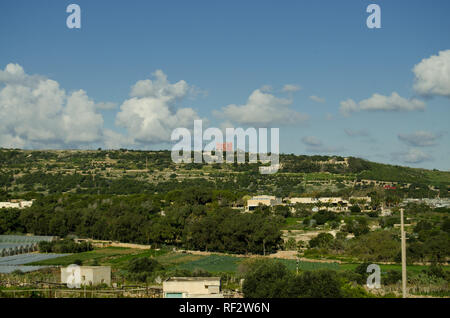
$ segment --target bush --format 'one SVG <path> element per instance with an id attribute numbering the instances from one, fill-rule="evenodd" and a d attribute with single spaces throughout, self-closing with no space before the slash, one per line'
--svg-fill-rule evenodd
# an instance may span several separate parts
<path id="1" fill-rule="evenodd" d="M 296 242 L 294 238 L 289 238 L 288 241 L 286 241 L 284 245 L 285 245 L 285 250 L 297 250 L 297 246 L 298 247 Z"/>
<path id="2" fill-rule="evenodd" d="M 352 205 L 350 209 L 351 213 L 359 213 L 361 212 L 361 208 L 357 205 Z"/>
<path id="3" fill-rule="evenodd" d="M 447 279 L 449 275 L 448 274 L 441 265 L 440 265 L 436 263 L 432 263 L 432 265 L 427 269 L 422 271 L 425 273 L 429 276 L 439 278 Z"/>
<path id="4" fill-rule="evenodd" d="M 402 280 L 402 275 L 400 271 L 393 270 L 389 270 L 387 273 L 386 277 L 384 278 L 384 282 L 382 281 L 384 284 L 384 285 L 395 284 Z"/>
<path id="5" fill-rule="evenodd" d="M 144 282 L 148 281 L 148 279 L 152 277 L 155 271 L 162 269 L 162 267 L 159 262 L 154 259 L 142 257 L 143 258 L 135 258 L 131 260 L 127 267 L 129 274 L 129 278 L 135 281 Z"/>
<path id="6" fill-rule="evenodd" d="M 327 270 L 319 270 L 315 271 L 308 271 L 304 272 L 300 275 L 295 276 L 293 279 L 289 280 L 287 287 L 287 297 L 294 298 L 338 298 L 342 297 L 341 283 L 337 274 L 335 271 Z"/>
<path id="7" fill-rule="evenodd" d="M 317 223 L 317 225 L 322 225 L 329 221 L 334 221 L 338 219 L 338 216 L 333 212 L 325 210 L 322 210 L 314 214 L 313 218 Z"/>
<path id="8" fill-rule="evenodd" d="M 314 238 L 309 241 L 309 246 L 312 248 L 318 247 L 321 248 L 327 248 L 330 246 L 334 239 L 333 235 L 328 233 L 320 233 Z"/>
<path id="9" fill-rule="evenodd" d="M 246 298 L 279 298 L 285 296 L 286 287 L 286 283 L 292 275 L 284 264 L 273 260 L 265 259 L 261 259 L 250 264 L 246 274 L 243 286 L 243 293 Z"/>
<path id="10" fill-rule="evenodd" d="M 343 293 L 341 289 L 342 285 L 341 280 L 335 271 L 328 270 L 306 271 L 299 275 L 295 275 L 287 269 L 285 265 L 278 261 L 267 259 L 260 259 L 246 262 L 246 270 L 244 283 L 243 287 L 244 297 L 249 298 L 331 298 L 337 298 L 342 297 Z"/>

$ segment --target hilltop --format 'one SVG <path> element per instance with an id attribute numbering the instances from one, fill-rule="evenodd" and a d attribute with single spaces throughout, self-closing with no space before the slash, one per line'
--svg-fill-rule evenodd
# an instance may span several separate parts
<path id="1" fill-rule="evenodd" d="M 259 193 L 268 192 L 280 196 L 299 195 L 306 192 L 322 191 L 337 192 L 350 188 L 354 191 L 363 190 L 373 186 L 382 187 L 387 185 L 413 192 L 419 192 L 428 197 L 447 196 L 450 183 L 450 172 L 421 169 L 383 164 L 352 157 L 346 158 L 335 156 L 313 156 L 286 154 L 280 154 L 280 171 L 272 175 L 262 175 L 258 173 L 258 164 L 173 164 L 168 150 L 156 151 L 111 150 L 34 150 L 0 149 L 0 186 L 4 192 L 12 192 L 19 195 L 29 192 L 41 193 L 78 192 L 117 194 L 127 194 L 149 192 L 163 192 L 186 186 L 205 186 L 220 189 L 226 189 L 244 193 Z"/>

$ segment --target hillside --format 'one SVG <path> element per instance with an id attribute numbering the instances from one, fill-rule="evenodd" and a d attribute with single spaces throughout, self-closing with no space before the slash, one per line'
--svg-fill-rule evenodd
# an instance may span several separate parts
<path id="1" fill-rule="evenodd" d="M 280 155 L 281 168 L 278 173 L 271 175 L 262 175 L 258 173 L 258 164 L 176 164 L 172 162 L 169 151 L 95 150 L 55 150 L 41 151 L 0 149 L 0 186 L 4 195 L 20 196 L 31 192 L 41 194 L 67 192 L 107 194 L 125 194 L 165 192 L 190 186 L 203 186 L 244 193 L 270 193 L 281 196 L 298 195 L 307 192 L 321 191 L 337 193 L 345 189 L 362 190 L 369 188 L 373 185 L 381 187 L 386 184 L 393 184 L 402 189 L 413 191 L 424 189 L 430 192 L 424 196 L 448 196 L 448 188 L 450 184 L 450 172 L 420 169 L 376 163 L 357 158 L 348 158 L 324 156 Z"/>

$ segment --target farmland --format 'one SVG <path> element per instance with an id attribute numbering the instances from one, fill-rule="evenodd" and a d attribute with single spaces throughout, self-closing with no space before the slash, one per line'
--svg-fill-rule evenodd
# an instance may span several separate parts
<path id="1" fill-rule="evenodd" d="M 144 250 L 113 247 L 94 249 L 96 250 L 33 262 L 29 265 L 66 266 L 72 264 L 77 260 L 81 260 L 85 266 L 95 264 L 111 266 L 114 269 L 124 269 L 132 258 L 149 257 L 154 258 L 169 269 L 183 269 L 191 271 L 200 269 L 212 273 L 220 273 L 224 272 L 237 273 L 239 264 L 249 257 L 242 257 L 216 254 L 206 255 L 198 255 L 181 252 L 174 252 L 167 250 Z M 306 261 L 302 260 L 298 262 L 298 270 L 303 271 L 326 269 L 330 269 L 339 271 L 350 270 L 354 270 L 358 264 L 352 263 L 338 263 L 331 261 L 325 262 Z M 297 261 L 290 259 L 276 259 L 286 265 L 290 270 L 295 271 L 297 267 Z M 398 264 L 381 264 L 382 270 L 400 270 L 401 266 Z M 408 265 L 408 271 L 415 272 L 419 272 L 428 267 L 421 265 Z"/>

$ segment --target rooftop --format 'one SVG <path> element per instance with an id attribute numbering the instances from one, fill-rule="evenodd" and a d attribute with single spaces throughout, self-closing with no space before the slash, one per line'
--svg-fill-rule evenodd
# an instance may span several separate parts
<path id="1" fill-rule="evenodd" d="M 179 282 L 196 281 L 220 281 L 220 277 L 171 277 L 166 280 L 167 281 L 175 281 Z"/>

